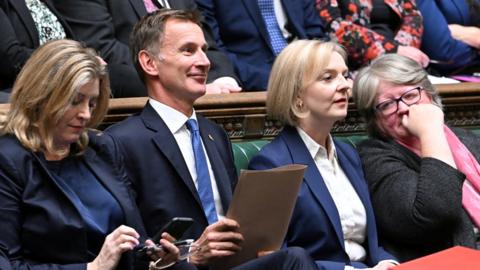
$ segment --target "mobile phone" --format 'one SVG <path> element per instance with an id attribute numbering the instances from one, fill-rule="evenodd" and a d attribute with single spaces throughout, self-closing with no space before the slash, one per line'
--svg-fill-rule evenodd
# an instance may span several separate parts
<path id="1" fill-rule="evenodd" d="M 181 239 L 186 230 L 190 228 L 194 221 L 192 218 L 186 217 L 174 217 L 153 236 L 152 240 L 154 243 L 158 243 L 158 242 L 161 238 L 162 233 L 165 232 L 169 233 L 169 234 L 177 240 Z"/>
<path id="2" fill-rule="evenodd" d="M 188 217 L 174 217 L 154 235 L 151 240 L 157 245 L 155 246 L 147 246 L 139 245 L 137 252 L 139 256 L 146 256 L 148 251 L 153 251 L 158 248 L 163 248 L 157 243 L 160 241 L 162 233 L 165 232 L 169 233 L 173 237 L 177 240 L 174 244 L 178 246 L 184 245 L 189 240 L 184 240 L 178 241 L 183 235 L 188 228 L 193 224 L 194 220 Z"/>

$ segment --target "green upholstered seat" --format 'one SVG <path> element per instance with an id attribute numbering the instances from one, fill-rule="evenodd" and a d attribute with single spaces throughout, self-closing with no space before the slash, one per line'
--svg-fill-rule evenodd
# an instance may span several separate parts
<path id="1" fill-rule="evenodd" d="M 270 141 L 268 140 L 253 140 L 249 141 L 241 141 L 232 143 L 232 147 L 235 161 L 235 165 L 237 169 L 237 173 L 240 173 L 240 169 L 247 169 L 250 159 L 257 154 L 260 149 Z M 350 144 L 354 146 L 362 140 L 366 139 L 368 137 L 365 135 L 350 135 L 348 136 L 336 136 L 335 138 Z"/>
<path id="2" fill-rule="evenodd" d="M 260 149 L 269 142 L 269 140 L 261 139 L 262 140 L 241 141 L 232 143 L 232 147 L 235 161 L 235 165 L 237 169 L 237 173 L 239 173 L 241 169 L 247 169 L 250 159 L 257 154 Z M 355 134 L 353 135 L 336 135 L 335 138 L 346 143 L 348 143 L 355 147 L 359 143 L 363 140 L 367 139 L 369 137 L 365 134 Z M 475 129 L 471 129 L 472 132 L 480 136 L 480 127 Z"/>
<path id="3" fill-rule="evenodd" d="M 268 140 L 250 140 L 252 141 L 247 141 L 233 142 L 232 145 L 233 154 L 234 154 L 235 165 L 237 169 L 237 173 L 240 173 L 240 169 L 247 169 L 249 161 L 253 156 L 257 154 L 260 149 L 270 141 Z"/>

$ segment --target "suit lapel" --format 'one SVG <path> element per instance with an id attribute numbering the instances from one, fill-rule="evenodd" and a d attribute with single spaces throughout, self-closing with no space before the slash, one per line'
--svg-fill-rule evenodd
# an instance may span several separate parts
<path id="1" fill-rule="evenodd" d="M 358 169 L 353 167 L 352 163 L 348 157 L 349 155 L 341 145 L 335 143 L 339 164 L 349 180 L 357 194 L 360 198 L 364 206 L 365 205 L 369 205 L 370 201 L 369 196 L 364 186 L 362 189 L 361 181 L 363 181 L 363 177 L 357 173 Z"/>
<path id="2" fill-rule="evenodd" d="M 147 11 L 143 1 L 141 0 L 129 0 L 129 1 L 138 17 L 139 18 L 140 18 L 147 14 Z M 119 0 L 114 0 L 117 1 Z"/>
<path id="3" fill-rule="evenodd" d="M 252 20 L 254 22 L 264 41 L 270 48 L 273 54 L 273 49 L 271 46 L 270 38 L 262 15 L 259 9 L 257 0 L 241 0 L 243 3 L 248 12 L 249 13 Z"/>
<path id="4" fill-rule="evenodd" d="M 299 6 L 298 1 L 284 0 L 281 1 L 281 2 L 287 18 L 287 25 L 288 25 L 287 29 L 289 32 L 290 30 L 292 35 L 301 39 L 303 39 L 308 38 L 303 34 L 304 32 L 303 28 L 299 23 L 303 24 L 304 18 L 298 16 L 301 14 L 305 14 L 300 10 L 304 7 Z M 311 5 L 314 5 L 313 1 Z"/>
<path id="5" fill-rule="evenodd" d="M 22 22 L 27 30 L 32 43 L 33 44 L 35 48 L 39 46 L 39 34 L 36 27 L 32 17 L 26 5 L 24 0 L 9 0 L 10 3 L 19 15 L 19 17 Z"/>
<path id="6" fill-rule="evenodd" d="M 304 176 L 304 181 L 327 214 L 332 225 L 335 230 L 338 239 L 343 248 L 344 246 L 344 242 L 343 233 L 338 211 L 325 183 L 321 175 L 318 170 L 316 165 L 309 152 L 298 133 L 293 127 L 285 127 L 284 130 L 280 136 L 283 136 L 292 156 L 293 163 L 298 164 L 304 164 L 308 166 Z"/>
<path id="7" fill-rule="evenodd" d="M 166 158 L 169 161 L 191 193 L 199 205 L 203 208 L 192 178 L 189 171 L 182 154 L 173 135 L 168 128 L 165 123 L 149 103 L 148 102 L 141 114 L 141 117 L 146 127 L 147 128 L 156 131 L 156 135 L 152 137 L 153 142 L 158 149 Z"/>
<path id="8" fill-rule="evenodd" d="M 124 216 L 127 224 L 134 224 L 134 223 L 128 213 L 132 213 L 135 211 L 132 207 L 132 205 L 127 203 L 131 200 L 126 200 L 130 195 L 126 185 L 122 183 L 119 174 L 112 170 L 115 168 L 112 164 L 105 163 L 105 161 L 99 158 L 97 154 L 89 147 L 84 154 L 84 160 L 87 165 L 95 175 L 98 181 L 102 183 L 102 184 L 116 200 L 119 204 L 123 211 Z"/>
<path id="9" fill-rule="evenodd" d="M 199 123 L 200 133 L 208 156 L 210 161 L 211 166 L 213 171 L 222 203 L 223 209 L 226 212 L 230 203 L 233 192 L 231 188 L 229 176 L 225 168 L 222 158 L 219 153 L 216 145 L 215 140 L 220 140 L 220 138 L 216 138 L 212 136 L 210 132 L 206 129 L 204 124 L 201 123 L 205 121 L 201 116 L 198 117 Z"/>
<path id="10" fill-rule="evenodd" d="M 370 252 L 368 252 L 372 257 L 373 255 L 371 252 L 378 242 L 377 233 L 374 215 L 367 187 L 365 182 L 362 186 L 363 176 L 358 174 L 359 169 L 352 166 L 353 162 L 350 160 L 348 150 L 344 149 L 342 145 L 335 143 L 336 148 L 340 166 L 343 170 L 353 187 L 356 193 L 359 197 L 364 207 L 366 213 L 367 227 L 367 235 L 369 248 Z"/>

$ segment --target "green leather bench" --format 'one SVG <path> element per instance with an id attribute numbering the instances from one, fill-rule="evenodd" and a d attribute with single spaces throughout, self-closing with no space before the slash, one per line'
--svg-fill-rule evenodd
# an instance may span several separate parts
<path id="1" fill-rule="evenodd" d="M 232 147 L 235 161 L 235 165 L 237 169 L 237 173 L 239 173 L 241 169 L 247 169 L 250 159 L 257 154 L 260 149 L 269 142 L 269 140 L 261 139 L 256 140 L 246 141 L 233 142 Z M 358 134 L 354 135 L 341 135 L 335 136 L 335 138 L 350 144 L 355 147 L 359 142 L 366 139 L 368 135 L 362 134 Z M 480 127 L 475 129 L 469 129 L 474 133 L 480 136 Z"/>
<path id="2" fill-rule="evenodd" d="M 268 140 L 261 139 L 257 140 L 246 141 L 232 142 L 232 148 L 234 156 L 235 161 L 235 165 L 237 169 L 237 173 L 239 173 L 241 169 L 247 169 L 250 159 L 257 154 L 260 149 L 270 141 Z M 335 138 L 350 144 L 354 146 L 362 140 L 366 139 L 368 136 L 360 134 L 361 135 L 352 135 L 336 136 Z"/>

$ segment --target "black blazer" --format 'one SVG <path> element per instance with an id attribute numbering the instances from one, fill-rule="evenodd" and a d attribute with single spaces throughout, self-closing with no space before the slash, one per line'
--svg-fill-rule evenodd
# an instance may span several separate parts
<path id="1" fill-rule="evenodd" d="M 137 202 L 148 234 L 152 235 L 164 225 L 167 221 L 176 216 L 184 216 L 193 218 L 195 222 L 191 228 L 184 234 L 184 238 L 198 238 L 208 224 L 195 186 L 181 152 L 173 135 L 161 118 L 148 102 L 142 112 L 130 118 L 107 129 L 107 133 L 112 134 L 124 156 L 130 178 L 133 182 L 132 186 L 137 194 Z M 237 178 L 230 143 L 223 129 L 216 124 L 197 114 L 201 136 L 213 170 L 224 210 L 227 210 Z"/>
<path id="2" fill-rule="evenodd" d="M 17 75 L 34 50 L 39 46 L 39 36 L 30 12 L 27 7 L 24 0 L 0 0 L 0 59 L 2 59 L 0 66 L 0 90 L 11 87 Z M 55 9 L 51 0 L 40 0 L 44 2 L 57 17 L 65 30 L 68 38 L 74 38 L 73 33 L 66 23 Z"/>
<path id="3" fill-rule="evenodd" d="M 358 150 L 363 162 L 378 226 L 380 241 L 384 247 L 401 261 L 406 261 L 458 245 L 475 248 L 475 239 L 472 222 L 462 206 L 462 189 L 465 175 L 456 169 L 437 159 L 427 157 L 421 158 L 408 149 L 392 140 L 383 140 L 374 138 L 364 141 L 359 145 Z M 452 129 L 460 140 L 479 161 L 480 159 L 480 138 L 469 131 L 458 129 Z"/>
<path id="4" fill-rule="evenodd" d="M 98 50 L 103 58 L 109 63 L 131 64 L 132 61 L 128 45 L 130 34 L 136 22 L 147 13 L 143 0 L 53 0 L 54 4 L 72 28 L 79 40 L 85 41 L 87 45 L 92 47 Z M 206 22 L 202 20 L 204 34 L 209 47 L 207 54 L 211 64 L 208 80 L 211 81 L 219 77 L 226 76 L 235 77 L 234 69 L 228 58 L 224 53 L 219 51 L 212 34 L 210 28 Z M 176 0 L 169 1 L 171 8 L 177 9 L 196 10 L 197 8 L 194 0 Z"/>
<path id="5" fill-rule="evenodd" d="M 0 140 L 0 269 L 85 269 L 85 263 L 92 261 L 94 257 L 87 252 L 87 231 L 81 216 L 55 179 L 49 172 L 43 158 L 38 154 L 25 149 L 15 137 L 10 135 L 3 135 Z M 124 224 L 134 228 L 141 236 L 140 243 L 144 242 L 146 236 L 138 211 L 127 183 L 127 177 L 116 149 L 110 136 L 98 134 L 90 134 L 90 143 L 84 155 L 88 166 L 111 194 L 116 198 L 124 214 Z M 117 269 L 133 269 L 133 252 L 127 252 L 122 259 Z"/>

